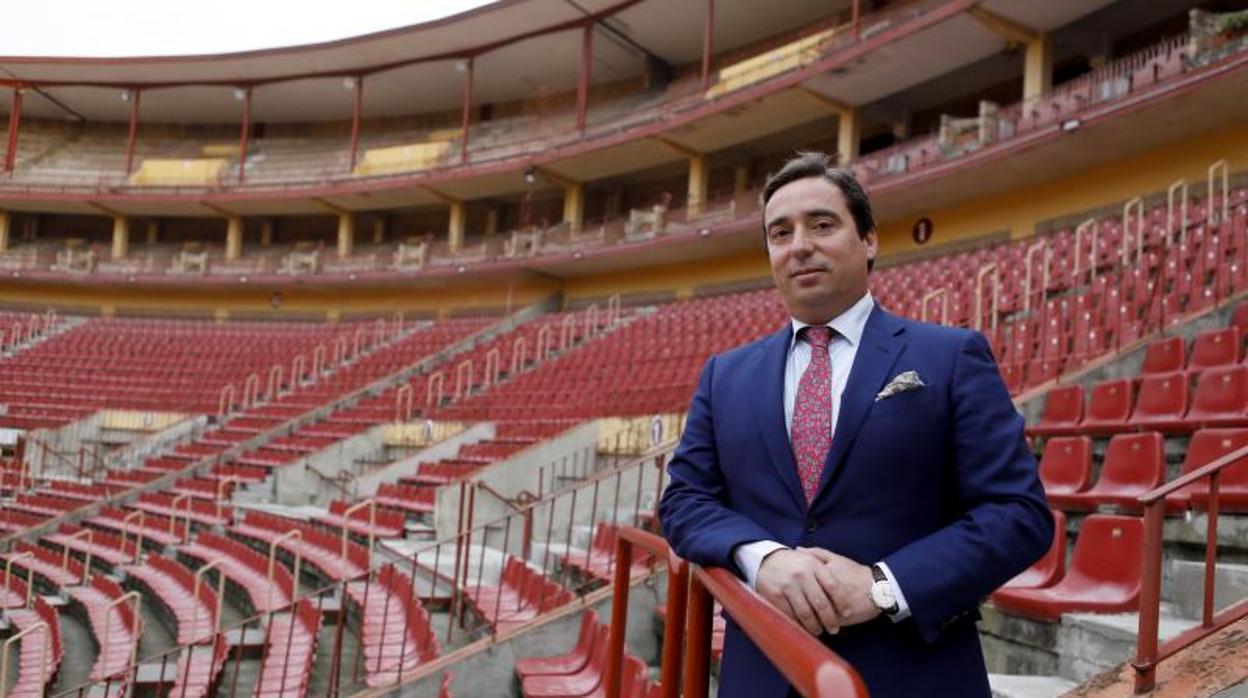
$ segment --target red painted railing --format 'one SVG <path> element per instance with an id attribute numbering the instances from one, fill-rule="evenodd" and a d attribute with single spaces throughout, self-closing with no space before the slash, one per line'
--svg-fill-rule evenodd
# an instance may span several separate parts
<path id="1" fill-rule="evenodd" d="M 717 601 L 802 696 L 812 697 L 865 698 L 869 695 L 858 673 L 840 657 L 746 587 L 736 576 L 724 569 L 694 567 L 677 557 L 662 538 L 635 528 L 621 527 L 617 540 L 615 574 L 605 682 L 607 698 L 616 698 L 620 695 L 627 617 L 627 608 L 634 547 L 640 547 L 659 558 L 667 558 L 669 572 L 666 622 L 661 669 L 661 697 L 706 698 L 709 688 L 713 603 Z M 683 693 L 676 672 L 682 653 L 681 638 L 686 642 L 683 664 Z"/>
<path id="2" fill-rule="evenodd" d="M 1145 507 L 1144 565 L 1141 592 L 1137 652 L 1133 665 L 1136 672 L 1135 693 L 1148 692 L 1155 686 L 1157 665 L 1163 660 L 1241 619 L 1248 616 L 1248 599 L 1241 600 L 1215 613 L 1214 604 L 1220 474 L 1229 467 L 1244 463 L 1248 456 L 1248 447 L 1242 447 L 1141 496 L 1139 500 Z M 1205 574 L 1201 624 L 1159 645 L 1159 632 L 1165 503 L 1166 497 L 1206 479 L 1208 483 Z"/>

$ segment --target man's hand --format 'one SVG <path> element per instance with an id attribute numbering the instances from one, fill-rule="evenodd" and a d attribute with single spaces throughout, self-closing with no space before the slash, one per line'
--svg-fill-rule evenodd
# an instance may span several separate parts
<path id="1" fill-rule="evenodd" d="M 838 615 L 832 595 L 838 583 L 833 574 L 833 568 L 818 554 L 831 555 L 825 551 L 804 548 L 776 550 L 765 557 L 759 568 L 755 582 L 758 593 L 772 605 L 794 620 L 812 635 L 817 636 L 824 632 L 835 634 L 843 623 Z"/>
<path id="2" fill-rule="evenodd" d="M 870 621 L 882 613 L 871 599 L 870 592 L 874 579 L 869 566 L 860 564 L 853 560 L 826 550 L 825 549 L 803 549 L 816 557 L 822 562 L 822 568 L 832 576 L 832 585 L 824 587 L 832 601 L 837 613 L 837 620 L 841 626 L 851 626 Z"/>

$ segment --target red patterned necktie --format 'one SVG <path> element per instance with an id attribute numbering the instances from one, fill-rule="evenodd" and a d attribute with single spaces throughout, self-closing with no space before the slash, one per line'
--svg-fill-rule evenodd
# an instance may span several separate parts
<path id="1" fill-rule="evenodd" d="M 801 377 L 796 395 L 791 430 L 791 440 L 799 476 L 807 503 L 813 499 L 831 446 L 831 372 L 828 347 L 832 334 L 831 327 L 805 327 L 799 336 L 811 346 L 810 363 Z"/>

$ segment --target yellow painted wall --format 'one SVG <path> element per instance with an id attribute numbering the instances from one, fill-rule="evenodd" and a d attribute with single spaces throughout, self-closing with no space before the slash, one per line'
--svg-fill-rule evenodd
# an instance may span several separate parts
<path id="1" fill-rule="evenodd" d="M 696 287 L 768 277 L 770 273 L 766 255 L 760 245 L 756 251 L 714 259 L 611 273 L 592 277 L 567 279 L 564 286 L 565 298 L 570 301 L 585 298 L 600 298 L 618 293 L 622 295 L 654 293 L 674 290 L 678 297 L 689 297 Z"/>
<path id="2" fill-rule="evenodd" d="M 1193 194 L 1205 192 L 1207 166 L 1220 158 L 1227 158 L 1232 172 L 1248 169 L 1248 136 L 1241 127 L 1232 127 L 1195 138 L 1171 143 L 1128 157 L 1051 179 L 1034 186 L 956 205 L 926 213 L 933 223 L 934 237 L 929 246 L 978 237 L 1005 230 L 1016 238 L 1034 234 L 1037 223 L 1078 213 L 1114 202 L 1163 191 L 1176 179 L 1187 178 Z M 921 249 L 912 239 L 913 218 L 881 222 L 880 227 L 881 255 Z"/>

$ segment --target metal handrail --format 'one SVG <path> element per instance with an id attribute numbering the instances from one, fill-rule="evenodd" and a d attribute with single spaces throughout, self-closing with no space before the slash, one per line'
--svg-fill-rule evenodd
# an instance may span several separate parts
<path id="1" fill-rule="evenodd" d="M 9 661 L 12 645 L 32 633 L 39 630 L 44 630 L 44 640 L 40 656 L 40 663 L 39 674 L 40 680 L 47 675 L 48 657 L 52 642 L 52 633 L 47 623 L 40 621 L 6 639 L 0 651 L 2 655 L 0 659 L 0 698 L 6 698 L 9 694 L 8 681 Z"/>
<path id="2" fill-rule="evenodd" d="M 83 569 L 83 575 L 80 583 L 86 585 L 90 579 L 91 561 L 94 543 L 94 529 L 85 527 L 80 530 L 68 536 L 66 542 L 82 537 L 86 537 L 87 543 L 85 550 L 85 559 Z M 62 545 L 62 561 L 61 565 L 62 569 L 68 571 L 71 548 L 68 544 Z M 124 539 L 122 550 L 124 555 Z"/>
<path id="3" fill-rule="evenodd" d="M 1218 223 L 1223 223 L 1229 220 L 1229 168 L 1228 161 L 1224 158 L 1213 162 L 1207 169 L 1206 221 L 1209 226 Z M 1215 207 L 1216 175 L 1220 170 L 1221 176 L 1222 199 L 1220 215 L 1215 215 Z"/>
<path id="4" fill-rule="evenodd" d="M 210 619 L 212 627 L 209 637 L 215 635 L 221 621 L 221 612 L 224 593 L 225 574 L 220 568 L 225 562 L 226 557 L 220 557 L 202 566 L 195 572 L 191 598 L 193 606 L 193 613 L 190 633 L 191 639 L 189 644 L 195 644 L 198 640 L 197 630 L 201 612 L 199 600 L 199 593 L 203 578 L 209 570 L 216 570 L 217 574 L 216 607 L 215 619 Z"/>
<path id="5" fill-rule="evenodd" d="M 1135 670 L 1135 690 L 1137 694 L 1149 691 L 1155 686 L 1157 665 L 1163 660 L 1248 615 L 1248 598 L 1237 602 L 1218 613 L 1214 613 L 1214 601 L 1219 494 L 1219 479 L 1222 471 L 1248 458 L 1248 446 L 1243 446 L 1140 496 L 1138 500 L 1144 507 L 1143 569 L 1142 574 L 1136 659 L 1131 663 Z M 1206 551 L 1202 623 L 1159 645 L 1159 635 L 1165 501 L 1167 496 L 1206 478 L 1209 479 L 1209 503 L 1206 515 Z"/>
<path id="6" fill-rule="evenodd" d="M 9 556 L 6 558 L 4 570 L 4 588 L 6 591 L 11 587 L 12 573 L 12 567 L 15 562 L 28 558 L 34 559 L 33 553 L 29 551 Z M 32 592 L 34 585 L 33 570 L 30 574 L 29 581 L 26 585 L 26 591 L 24 603 L 24 607 L 29 608 L 32 601 Z M 0 687 L 5 686 L 1 682 Z"/>
<path id="7" fill-rule="evenodd" d="M 665 540 L 654 534 L 629 526 L 622 526 L 617 529 L 611 617 L 603 683 L 606 688 L 606 698 L 620 698 L 621 693 L 628 604 L 635 546 L 640 547 L 652 554 L 656 560 L 666 560 L 669 577 L 667 592 L 666 615 L 660 673 L 660 698 L 677 698 L 680 694 L 680 667 L 682 656 L 681 640 L 685 637 L 686 605 L 688 596 L 689 568 L 686 562 L 674 554 Z"/>
<path id="8" fill-rule="evenodd" d="M 130 628 L 131 638 L 130 655 L 125 674 L 136 668 L 138 646 L 140 631 L 139 627 L 140 621 L 141 595 L 136 591 L 130 591 L 110 602 L 105 609 L 104 633 L 100 638 L 101 647 L 100 656 L 103 662 L 103 666 L 107 666 L 109 648 L 111 636 L 111 627 L 113 609 L 126 603 L 132 603 L 131 614 L 134 626 Z M 124 672 L 118 672 L 118 674 L 107 676 L 101 676 L 100 679 L 109 679 Z"/>
<path id="9" fill-rule="evenodd" d="M 298 546 L 290 546 L 295 554 L 295 572 L 291 592 L 291 606 L 300 598 L 300 569 L 303 563 L 303 532 L 296 528 L 292 528 L 286 532 L 268 542 L 268 590 L 265 605 L 266 611 L 273 613 L 273 576 L 276 572 L 277 560 L 277 546 L 293 538 L 298 539 Z"/>

